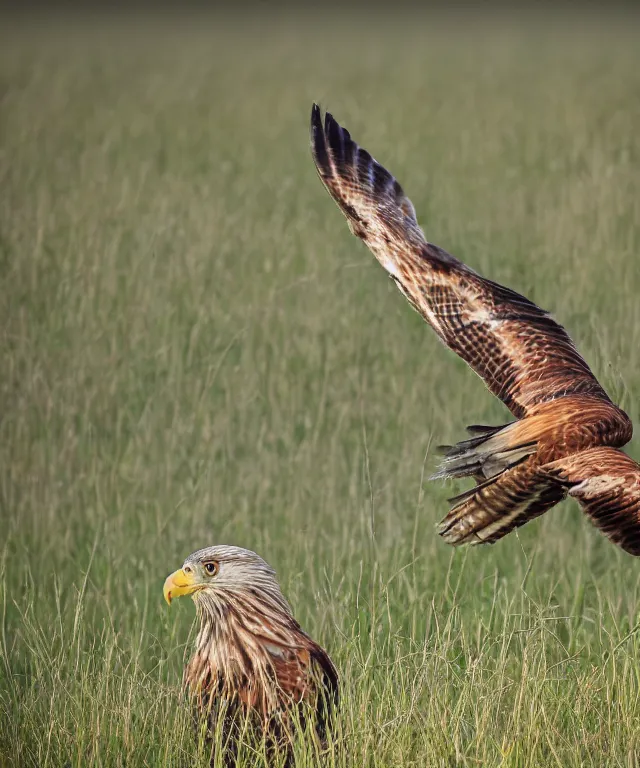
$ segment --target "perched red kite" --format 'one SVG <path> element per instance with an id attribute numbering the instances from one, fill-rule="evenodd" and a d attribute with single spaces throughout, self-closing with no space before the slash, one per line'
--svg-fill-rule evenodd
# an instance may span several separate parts
<path id="1" fill-rule="evenodd" d="M 640 466 L 618 449 L 632 438 L 632 425 L 627 415 L 612 403 L 565 331 L 550 315 L 526 298 L 481 276 L 438 246 L 428 243 L 416 219 L 414 207 L 392 175 L 356 144 L 328 112 L 323 121 L 319 107 L 314 104 L 311 116 L 311 149 L 319 177 L 344 214 L 353 234 L 362 239 L 411 303 L 445 344 L 470 366 L 518 420 L 499 427 L 469 426 L 472 437 L 448 449 L 437 478 L 474 476 L 477 486 L 452 499 L 450 512 L 439 525 L 439 532 L 449 544 L 491 543 L 557 504 L 568 494 L 577 498 L 594 524 L 614 542 L 632 555 L 640 555 Z"/>
<path id="2" fill-rule="evenodd" d="M 174 597 L 192 594 L 200 622 L 195 651 L 185 670 L 184 683 L 195 699 L 201 716 L 207 717 L 210 733 L 220 726 L 226 766 L 235 766 L 239 735 L 248 726 L 251 734 L 263 738 L 268 753 L 290 765 L 294 735 L 310 723 L 320 748 L 324 748 L 332 713 L 338 701 L 338 674 L 328 654 L 301 629 L 279 587 L 274 570 L 254 552 L 233 546 L 219 545 L 200 550 L 190 555 L 181 568 L 166 579 L 163 594 L 169 605 Z"/>

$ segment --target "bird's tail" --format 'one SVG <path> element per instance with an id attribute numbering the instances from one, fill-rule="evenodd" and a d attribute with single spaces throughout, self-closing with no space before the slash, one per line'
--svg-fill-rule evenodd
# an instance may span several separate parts
<path id="1" fill-rule="evenodd" d="M 482 481 L 495 476 L 518 464 L 536 451 L 536 440 L 518 440 L 517 427 L 523 422 L 516 422 L 507 425 L 495 427 L 474 425 L 466 428 L 474 436 L 453 446 L 441 446 L 440 450 L 444 451 L 444 457 L 438 470 L 430 479 L 458 478 L 472 476 Z"/>

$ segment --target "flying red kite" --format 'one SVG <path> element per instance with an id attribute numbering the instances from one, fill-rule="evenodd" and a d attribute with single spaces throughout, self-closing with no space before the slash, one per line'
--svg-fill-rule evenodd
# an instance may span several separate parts
<path id="1" fill-rule="evenodd" d="M 349 133 L 327 112 L 323 121 L 319 107 L 314 104 L 311 116 L 311 149 L 319 177 L 346 217 L 352 233 L 364 241 L 412 305 L 430 325 L 445 345 L 459 355 L 484 381 L 490 391 L 508 407 L 517 421 L 498 427 L 468 426 L 472 437 L 448 449 L 436 478 L 474 477 L 478 485 L 450 500 L 453 506 L 437 528 L 449 544 L 492 543 L 554 506 L 568 494 L 578 499 L 591 521 L 610 539 L 632 555 L 640 555 L 640 466 L 619 449 L 632 438 L 632 423 L 626 414 L 613 404 L 577 350 L 567 332 L 548 313 L 520 294 L 484 278 L 441 248 L 428 242 L 417 222 L 414 207 L 392 175 L 352 140 Z"/>

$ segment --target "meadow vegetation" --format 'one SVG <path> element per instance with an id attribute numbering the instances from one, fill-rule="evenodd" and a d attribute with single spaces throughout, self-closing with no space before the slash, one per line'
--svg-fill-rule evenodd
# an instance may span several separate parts
<path id="1" fill-rule="evenodd" d="M 165 606 L 161 584 L 189 552 L 212 543 L 230 543 L 254 549 L 272 564 L 302 626 L 329 650 L 342 674 L 341 725 L 327 766 L 635 767 L 640 759 L 640 563 L 605 541 L 570 500 L 492 547 L 451 550 L 433 531 L 453 493 L 467 486 L 426 482 L 436 464 L 435 445 L 462 440 L 466 423 L 504 423 L 509 415 L 459 359 L 444 349 L 348 227 L 316 177 L 307 142 L 311 101 L 318 100 L 403 182 L 428 237 L 485 274 L 531 297 L 566 326 L 609 394 L 638 422 L 640 395 L 640 48 L 631 23 L 527 18 L 507 23 L 428 17 L 362 22 L 327 9 L 325 18 L 173 21 L 139 18 L 44 23 L 7 21 L 0 34 L 0 342 L 0 766 L 205 766 L 179 689 L 195 611 L 187 599 Z M 299 766 L 315 764 L 301 748 Z M 628 452 L 640 459 L 637 439 Z"/>

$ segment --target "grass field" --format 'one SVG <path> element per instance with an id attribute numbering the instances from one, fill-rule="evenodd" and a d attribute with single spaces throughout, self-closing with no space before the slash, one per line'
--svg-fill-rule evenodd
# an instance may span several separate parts
<path id="1" fill-rule="evenodd" d="M 0 766 L 203 766 L 179 688 L 195 610 L 187 599 L 167 608 L 162 599 L 162 581 L 191 551 L 216 542 L 254 548 L 273 565 L 302 625 L 329 649 L 342 675 L 341 728 L 329 766 L 631 767 L 640 764 L 639 565 L 594 530 L 571 501 L 491 547 L 452 550 L 433 531 L 457 486 L 425 482 L 435 466 L 434 445 L 463 439 L 466 423 L 503 423 L 508 414 L 460 360 L 443 348 L 346 225 L 316 177 L 307 145 L 310 104 L 318 99 L 403 183 L 429 239 L 552 311 L 569 330 L 608 392 L 638 423 L 640 393 L 640 47 L 631 22 L 621 18 L 605 24 L 532 18 L 501 24 L 426 17 L 336 24 L 328 18 L 244 22 L 202 17 L 196 24 L 138 20 L 66 24 L 7 23 L 1 32 L 0 368 Z M 637 439 L 628 451 L 640 459 Z"/>

